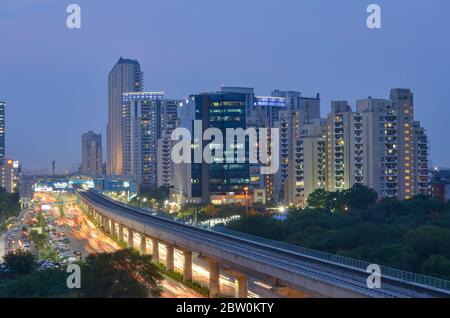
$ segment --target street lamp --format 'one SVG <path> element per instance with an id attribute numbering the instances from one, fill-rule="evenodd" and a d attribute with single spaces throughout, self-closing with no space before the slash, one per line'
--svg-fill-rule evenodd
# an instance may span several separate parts
<path id="1" fill-rule="evenodd" d="M 248 215 L 248 196 L 249 188 L 247 185 L 244 189 L 245 193 L 245 201 L 246 211 L 246 215 Z"/>
<path id="2" fill-rule="evenodd" d="M 147 209 L 147 200 L 148 202 L 147 198 L 144 198 L 143 201 L 145 204 L 145 209 Z"/>

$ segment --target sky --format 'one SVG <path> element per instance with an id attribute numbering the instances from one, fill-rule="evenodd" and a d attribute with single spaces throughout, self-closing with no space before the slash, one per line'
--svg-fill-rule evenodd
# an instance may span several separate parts
<path id="1" fill-rule="evenodd" d="M 25 169 L 50 168 L 52 160 L 56 160 L 56 171 L 65 171 L 81 161 L 81 134 L 90 130 L 103 133 L 104 154 L 106 152 L 107 92 L 107 75 L 120 57 L 138 59 L 144 72 L 144 89 L 150 91 L 163 90 L 168 98 L 183 98 L 193 93 L 217 90 L 221 85 L 254 87 L 258 95 L 270 94 L 273 89 L 296 90 L 307 96 L 322 95 L 322 115 L 330 111 L 330 100 L 348 100 L 354 108 L 357 99 L 369 97 L 388 98 L 390 89 L 396 87 L 411 88 L 415 95 L 415 119 L 420 120 L 429 133 L 432 165 L 450 167 L 450 16 L 450 1 L 446 0 L 229 0 L 12 0 L 0 0 L 0 100 L 7 102 L 7 156 L 21 161 Z M 368 29 L 366 7 L 372 3 L 381 5 L 382 29 Z M 81 29 L 68 29 L 66 8 L 71 2 L 81 6 Z"/>

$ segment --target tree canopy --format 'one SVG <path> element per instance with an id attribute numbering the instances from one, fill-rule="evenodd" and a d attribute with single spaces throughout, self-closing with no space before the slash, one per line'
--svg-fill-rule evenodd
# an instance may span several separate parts
<path id="1" fill-rule="evenodd" d="M 288 219 L 280 222 L 269 216 L 249 216 L 229 223 L 228 227 L 235 230 L 291 243 L 297 245 L 409 271 L 450 279 L 450 274 L 446 267 L 450 261 L 450 203 L 441 203 L 424 196 L 417 196 L 409 200 L 403 201 L 388 199 L 377 201 L 374 193 L 366 188 L 354 187 L 350 190 L 337 193 L 330 193 L 320 189 L 312 194 L 305 209 L 290 209 Z"/>

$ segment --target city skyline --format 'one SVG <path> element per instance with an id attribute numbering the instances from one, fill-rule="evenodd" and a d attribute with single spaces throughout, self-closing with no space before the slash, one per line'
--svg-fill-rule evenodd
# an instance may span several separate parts
<path id="1" fill-rule="evenodd" d="M 285 2 L 285 10 L 278 10 L 275 4 L 254 5 L 250 2 L 242 5 L 235 25 L 224 28 L 213 24 L 209 30 L 202 29 L 198 23 L 191 24 L 190 20 L 203 12 L 220 12 L 222 18 L 233 13 L 232 5 L 206 4 L 197 11 L 178 1 L 176 5 L 160 4 L 153 5 L 151 10 L 161 13 L 147 27 L 144 22 L 138 22 L 143 13 L 136 12 L 136 21 L 128 27 L 131 20 L 124 18 L 123 24 L 108 23 L 109 19 L 116 20 L 120 6 L 108 5 L 108 17 L 100 11 L 101 5 L 78 1 L 83 10 L 83 28 L 74 32 L 64 27 L 65 5 L 43 0 L 45 12 L 30 3 L 23 7 L 12 7 L 12 0 L 1 3 L 0 26 L 18 29 L 14 38 L 2 33 L 0 39 L 8 49 L 1 51 L 2 69 L 0 76 L 0 100 L 6 101 L 7 135 L 7 156 L 21 160 L 25 169 L 49 168 L 53 158 L 57 163 L 57 171 L 69 169 L 73 163 L 81 161 L 80 148 L 70 146 L 78 144 L 81 133 L 90 130 L 101 132 L 106 146 L 107 100 L 107 74 L 120 56 L 139 60 L 145 75 L 144 91 L 165 91 L 168 98 L 182 98 L 204 91 L 213 91 L 220 85 L 255 87 L 257 94 L 264 95 L 276 89 L 301 91 L 304 96 L 313 96 L 320 91 L 322 99 L 322 117 L 329 112 L 331 100 L 348 100 L 352 108 L 356 109 L 356 101 L 368 97 L 383 98 L 386 91 L 393 87 L 409 88 L 415 92 L 416 117 L 428 131 L 431 148 L 431 163 L 438 166 L 450 166 L 450 154 L 445 137 L 448 130 L 445 119 L 450 117 L 450 112 L 445 106 L 450 97 L 445 85 L 445 70 L 450 69 L 448 60 L 449 44 L 434 40 L 449 29 L 450 23 L 440 16 L 450 4 L 437 0 L 424 7 L 415 2 L 400 1 L 394 4 L 379 0 L 384 16 L 383 30 L 370 31 L 364 26 L 366 4 L 328 4 L 328 9 L 319 10 L 319 4 Z M 206 36 L 223 36 L 235 34 L 239 27 L 241 36 L 236 39 L 242 50 L 234 50 L 225 46 L 208 53 L 194 47 L 185 50 L 188 43 Z M 267 27 L 268 34 L 256 31 L 266 26 L 256 18 L 264 12 L 274 18 Z M 163 23 L 159 29 L 153 25 L 169 15 L 179 19 L 173 26 Z M 30 24 L 38 23 L 37 14 L 45 17 L 37 31 L 29 31 Z M 111 35 L 120 29 L 121 43 L 116 46 Z M 137 26 L 144 27 L 135 35 L 127 37 L 130 31 Z M 410 15 L 410 24 L 396 23 L 406 15 Z M 134 1 L 144 9 L 151 7 L 143 1 Z M 295 16 L 290 11 L 298 13 L 299 18 L 292 22 L 284 21 Z M 183 38 L 182 26 L 187 28 L 190 35 Z M 314 30 L 313 26 L 323 22 L 325 27 Z M 214 22 L 212 17 L 206 16 L 206 23 Z M 313 11 L 315 20 L 307 17 Z M 48 46 L 55 50 L 49 53 Z M 32 48 L 33 55 L 26 51 Z M 277 43 L 282 43 L 280 51 Z"/>

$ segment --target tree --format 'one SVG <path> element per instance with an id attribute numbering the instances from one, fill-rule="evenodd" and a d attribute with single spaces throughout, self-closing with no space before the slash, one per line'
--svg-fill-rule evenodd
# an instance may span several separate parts
<path id="1" fill-rule="evenodd" d="M 438 254 L 445 255 L 450 257 L 450 230 L 442 228 L 436 226 L 426 225 L 410 231 L 406 234 L 405 238 L 408 245 L 423 259 L 425 259 L 432 255 Z"/>
<path id="2" fill-rule="evenodd" d="M 432 255 L 422 264 L 421 268 L 421 272 L 424 274 L 432 276 L 439 276 L 447 278 L 445 279 L 450 279 L 450 259 L 444 256 L 440 255 Z"/>
<path id="3" fill-rule="evenodd" d="M 329 196 L 329 192 L 323 189 L 317 189 L 307 197 L 307 206 L 311 208 L 319 208 L 323 209 L 327 208 L 328 200 Z"/>
<path id="4" fill-rule="evenodd" d="M 219 210 L 215 205 L 209 204 L 211 205 L 206 206 L 202 211 L 207 217 L 208 218 L 217 218 L 219 215 Z"/>
<path id="5" fill-rule="evenodd" d="M 26 275 L 31 273 L 35 268 L 36 264 L 35 257 L 30 252 L 19 249 L 15 252 L 9 252 L 4 258 L 4 262 L 7 267 L 11 270 L 12 274 L 17 275 Z"/>
<path id="6" fill-rule="evenodd" d="M 81 272 L 82 284 L 81 296 L 91 298 L 138 298 L 149 297 L 149 290 L 152 296 L 158 296 L 161 291 L 159 285 L 162 278 L 157 269 L 151 262 L 151 256 L 147 255 L 141 255 L 135 251 L 127 249 L 112 253 L 99 254 L 88 256 Z"/>
<path id="7" fill-rule="evenodd" d="M 345 205 L 340 208 L 344 210 L 361 209 L 365 209 L 375 205 L 377 201 L 378 197 L 377 193 L 374 190 L 360 184 L 354 184 L 350 189 L 343 191 L 342 196 L 342 201 L 341 204 Z"/>
<path id="8" fill-rule="evenodd" d="M 67 273 L 60 270 L 49 270 L 37 271 L 31 274 L 19 277 L 15 279 L 7 281 L 4 285 L 0 285 L 0 298 L 47 298 L 76 297 L 76 291 L 70 290 L 67 286 Z"/>

